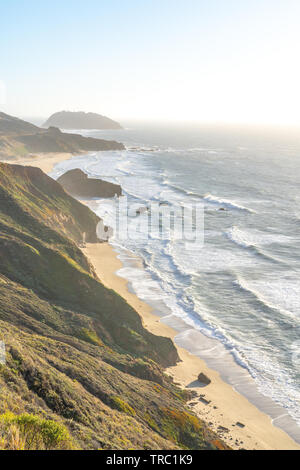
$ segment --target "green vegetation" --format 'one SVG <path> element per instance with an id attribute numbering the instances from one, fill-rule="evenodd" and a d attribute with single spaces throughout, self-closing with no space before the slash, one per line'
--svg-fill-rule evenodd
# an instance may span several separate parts
<path id="1" fill-rule="evenodd" d="M 48 420 L 32 414 L 24 414 L 16 415 L 10 411 L 0 415 L 0 450 L 51 450 L 67 450 L 74 449 L 74 445 L 68 431 L 65 426 L 52 420 Z"/>
<path id="2" fill-rule="evenodd" d="M 178 359 L 177 352 L 171 340 L 153 335 L 143 328 L 140 317 L 121 297 L 101 284 L 78 246 L 84 231 L 89 241 L 94 241 L 97 218 L 89 209 L 68 196 L 60 186 L 37 169 L 0 164 L 0 336 L 6 343 L 6 365 L 0 365 L 0 448 L 39 449 L 77 448 L 86 449 L 129 449 L 222 448 L 223 443 L 197 418 L 188 412 L 185 405 L 190 393 L 178 389 L 163 371 L 164 366 L 175 364 Z"/>
<path id="3" fill-rule="evenodd" d="M 79 338 L 89 343 L 100 346 L 103 346 L 103 342 L 99 339 L 95 331 L 88 330 L 87 328 L 82 328 L 79 333 Z"/>
<path id="4" fill-rule="evenodd" d="M 136 414 L 135 410 L 127 403 L 119 397 L 115 396 L 114 396 L 112 397 L 111 398 L 111 404 L 112 408 L 114 408 L 122 412 L 132 416 L 135 416 Z"/>

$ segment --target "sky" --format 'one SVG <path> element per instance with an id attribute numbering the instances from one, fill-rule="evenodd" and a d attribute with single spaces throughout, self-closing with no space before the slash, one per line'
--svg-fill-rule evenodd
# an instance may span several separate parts
<path id="1" fill-rule="evenodd" d="M 115 119 L 164 120 L 211 122 L 300 125 L 300 0 L 58 0 L 0 0 L 0 111 L 21 117 L 32 116 L 46 117 L 59 110 L 79 110 L 97 112 Z"/>

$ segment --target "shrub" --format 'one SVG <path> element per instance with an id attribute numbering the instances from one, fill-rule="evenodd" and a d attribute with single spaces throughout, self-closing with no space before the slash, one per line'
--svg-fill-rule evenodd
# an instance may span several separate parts
<path id="1" fill-rule="evenodd" d="M 73 449 L 73 443 L 67 428 L 63 425 L 52 420 L 43 419 L 37 415 L 25 414 L 16 415 L 10 411 L 0 415 L 0 449 L 23 450 L 51 450 Z"/>
<path id="2" fill-rule="evenodd" d="M 162 428 L 165 436 L 177 444 L 186 448 L 200 449 L 206 446 L 203 434 L 203 429 L 201 421 L 195 416 L 190 414 L 185 411 L 179 410 L 177 409 L 161 408 L 162 416 Z"/>
<path id="3" fill-rule="evenodd" d="M 127 403 L 117 396 L 113 396 L 110 400 L 111 400 L 111 406 L 119 411 L 123 412 L 132 416 L 135 416 L 136 414 L 135 410 Z"/>
<path id="4" fill-rule="evenodd" d="M 103 346 L 103 343 L 97 335 L 95 331 L 89 330 L 86 328 L 82 328 L 80 331 L 79 335 L 79 339 L 80 339 L 91 344 L 98 346 Z"/>

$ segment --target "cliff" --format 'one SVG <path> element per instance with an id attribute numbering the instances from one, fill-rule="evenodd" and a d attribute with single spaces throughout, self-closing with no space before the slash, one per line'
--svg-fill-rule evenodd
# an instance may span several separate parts
<path id="1" fill-rule="evenodd" d="M 121 150 L 125 148 L 121 143 L 99 139 L 90 138 L 75 134 L 63 133 L 58 128 L 52 127 L 48 129 L 43 129 L 16 118 L 0 113 L 0 157 L 7 159 L 12 159 L 25 156 L 26 154 L 48 152 L 59 152 L 76 153 L 92 151 Z"/>
<path id="2" fill-rule="evenodd" d="M 79 169 L 75 169 L 69 171 L 64 174 L 57 180 L 69 194 L 79 197 L 85 197 L 90 198 L 94 197 L 103 198 L 109 198 L 122 195 L 122 191 L 121 186 L 108 182 L 99 179 L 95 179 L 89 178 L 84 172 Z"/>
<path id="3" fill-rule="evenodd" d="M 178 388 L 163 372 L 163 367 L 178 362 L 177 352 L 171 340 L 156 336 L 145 330 L 138 314 L 119 295 L 103 286 L 78 246 L 84 231 L 91 242 L 96 241 L 94 231 L 99 219 L 89 209 L 66 194 L 60 185 L 35 168 L 0 164 L 0 337 L 6 348 L 6 363 L 0 366 L 0 448 L 9 449 L 80 449 L 205 449 L 226 448 L 214 433 L 184 406 L 190 394 Z"/>
<path id="4" fill-rule="evenodd" d="M 44 123 L 43 127 L 47 127 L 52 126 L 58 127 L 62 129 L 93 129 L 97 130 L 108 129 L 122 129 L 121 125 L 117 122 L 107 117 L 94 113 L 76 112 L 62 111 L 54 114 Z"/>

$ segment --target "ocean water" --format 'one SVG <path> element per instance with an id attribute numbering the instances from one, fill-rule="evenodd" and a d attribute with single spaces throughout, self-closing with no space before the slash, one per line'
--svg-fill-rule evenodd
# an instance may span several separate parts
<path id="1" fill-rule="evenodd" d="M 200 240 L 187 247 L 184 241 L 164 233 L 163 237 L 153 235 L 147 239 L 120 239 L 117 235 L 111 240 L 125 265 L 119 274 L 129 280 L 134 291 L 142 298 L 153 305 L 164 321 L 179 330 L 176 342 L 205 359 L 210 366 L 220 371 L 224 379 L 271 416 L 275 423 L 287 431 L 300 443 L 300 233 L 300 132 L 277 129 L 262 129 L 188 125 L 130 124 L 127 129 L 119 131 L 82 131 L 85 135 L 118 140 L 126 144 L 126 151 L 93 153 L 58 164 L 51 175 L 57 177 L 71 168 L 81 168 L 91 177 L 97 177 L 120 184 L 129 201 L 139 207 L 158 201 L 176 205 L 202 204 L 204 208 L 204 244 Z M 93 200 L 90 207 L 109 224 L 114 225 L 114 200 Z M 146 220 L 149 215 L 146 211 L 138 217 Z"/>

